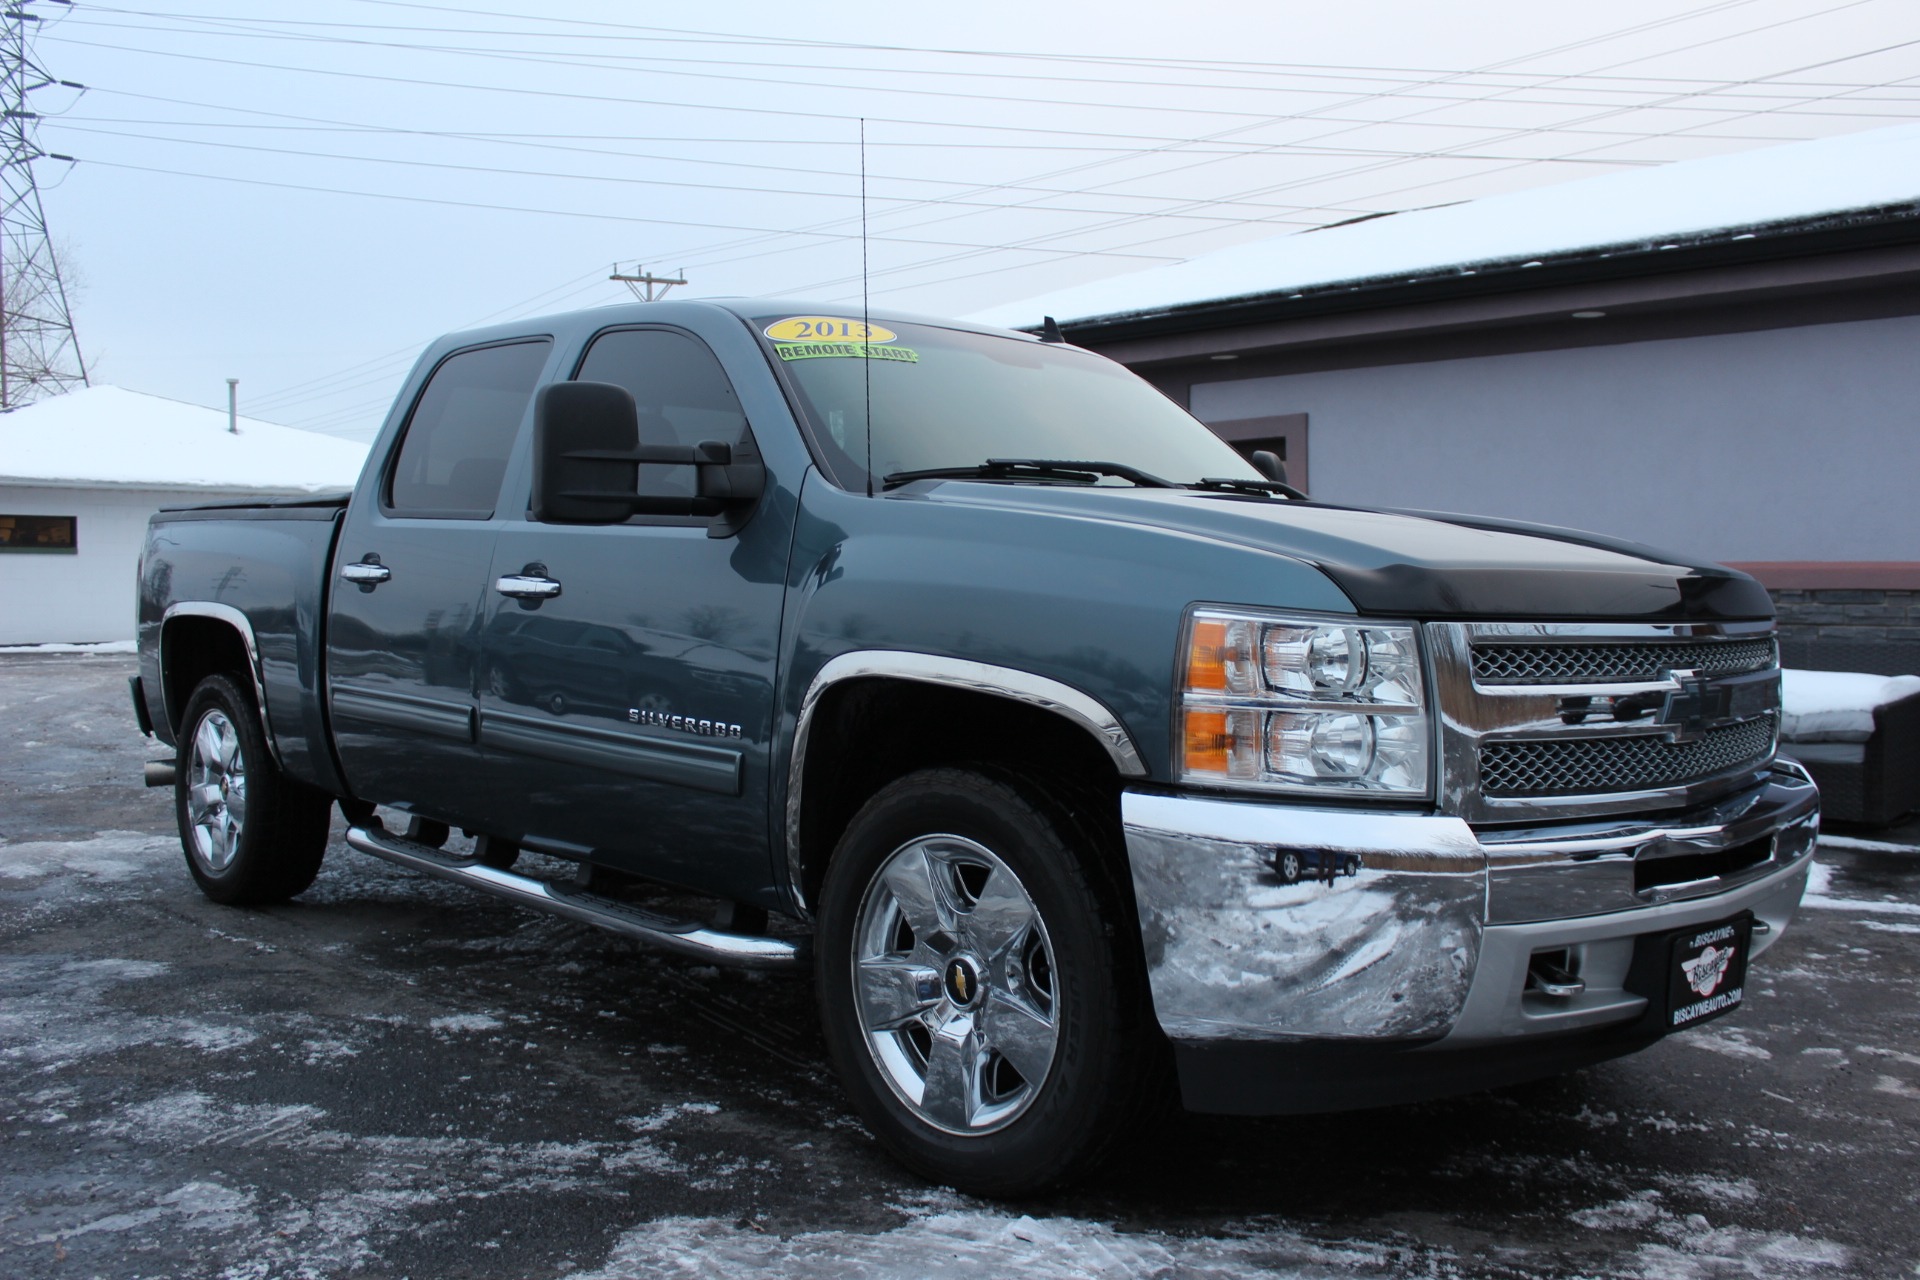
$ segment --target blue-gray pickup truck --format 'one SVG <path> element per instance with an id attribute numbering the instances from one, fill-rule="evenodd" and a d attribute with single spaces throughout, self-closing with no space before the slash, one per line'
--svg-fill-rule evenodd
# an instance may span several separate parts
<path id="1" fill-rule="evenodd" d="M 1782 936 L 1805 890 L 1818 824 L 1817 792 L 1802 769 L 1776 757 L 1780 694 L 1770 599 L 1748 576 L 1604 537 L 1473 516 L 1366 509 L 1307 500 L 1269 456 L 1242 457 L 1133 373 L 1057 339 L 898 314 L 739 300 L 634 304 L 450 335 L 429 347 L 404 385 L 351 496 L 165 512 L 153 519 L 139 574 L 138 719 L 178 753 L 148 778 L 172 786 L 189 871 L 220 902 L 285 900 L 316 877 L 337 803 L 354 849 L 714 964 L 812 967 L 833 1066 L 874 1134 L 922 1175 L 986 1195 L 1057 1186 L 1126 1137 L 1169 1087 L 1199 1112 L 1276 1113 L 1367 1107 L 1535 1078 L 1626 1053 L 1741 1004 L 1748 961 Z"/>

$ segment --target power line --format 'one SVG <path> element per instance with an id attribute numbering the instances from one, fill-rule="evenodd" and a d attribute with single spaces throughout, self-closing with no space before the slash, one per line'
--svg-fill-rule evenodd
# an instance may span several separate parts
<path id="1" fill-rule="evenodd" d="M 420 87 L 635 106 L 837 121 L 845 120 L 845 113 L 751 106 L 736 103 L 690 102 L 441 80 L 219 57 L 210 54 L 143 48 L 63 37 L 64 42 L 77 46 L 254 69 Z M 870 117 L 880 123 L 939 129 L 959 129 L 1001 133 L 1091 138 L 1164 144 L 1185 141 L 1171 136 L 997 123 Z M 1162 113 L 1166 108 L 1128 104 L 1079 103 L 1061 100 L 1021 98 L 1005 95 L 943 95 L 939 96 L 984 97 L 1011 104 L 1149 110 Z M 1231 109 L 1192 109 L 1208 115 L 1252 117 L 1267 121 L 1323 114 L 1318 109 L 1302 113 L 1277 115 Z M 872 92 L 864 88 L 803 82 L 808 87 Z M 1455 125 L 1450 125 L 1498 132 L 1498 126 Z M 752 77 L 715 77 L 731 81 L 753 81 Z M 1378 120 L 1354 120 L 1355 125 L 1376 125 Z M 887 92 L 919 92 L 895 89 Z"/>
<path id="2" fill-rule="evenodd" d="M 1232 192 L 1232 198 L 1244 198 L 1265 196 L 1302 185 L 1307 182 L 1325 181 L 1328 175 L 1317 175 L 1309 179 L 1298 179 L 1249 191 Z M 1706 13 L 1717 12 L 1751 3 L 1751 0 L 1731 0 L 1731 2 L 1709 5 L 1701 9 L 1661 20 L 1660 24 L 1668 24 Z M 945 254 L 920 264 L 909 264 L 886 274 L 912 269 L 916 266 L 933 266 L 978 257 L 977 253 Z M 1118 218 L 1091 228 L 1079 228 L 1073 234 L 1083 236 L 1090 232 L 1111 229 L 1145 220 L 1140 218 Z M 1021 248 L 1035 249 L 1061 238 L 1056 232 L 1030 237 L 1017 243 Z M 1373 164 L 1354 166 L 1343 172 L 1342 177 L 1364 172 L 1395 167 L 1402 162 L 1384 161 Z M 1749 30 L 1722 35 L 1689 47 L 1694 48 L 1731 39 L 1736 39 L 1765 28 L 1755 28 Z M 1799 21 L 1856 6 L 1869 0 L 1848 0 L 1848 2 L 1823 11 L 1819 14 L 1801 16 L 1792 21 Z M 1554 132 L 1557 126 L 1540 126 L 1535 129 L 1510 131 L 1499 140 L 1510 140 L 1514 137 L 1532 133 Z M 953 214 L 909 224 L 907 229 L 915 229 L 933 225 L 950 220 Z M 1158 176 L 1164 177 L 1174 172 L 1184 172 L 1219 161 L 1203 161 L 1196 164 L 1185 165 L 1176 170 L 1163 170 Z M 848 283 L 847 276 L 833 280 L 800 287 L 806 289 L 825 287 Z M 1175 237 L 1155 236 L 1146 241 L 1133 242 L 1126 247 L 1132 248 L 1158 243 Z M 1620 33 L 1611 33 L 1574 44 L 1604 43 L 1616 37 Z M 1503 63 L 1495 64 L 1495 68 L 1548 55 L 1543 53 L 1508 60 Z M 1401 194 L 1416 187 L 1389 193 L 1375 193 L 1365 198 L 1372 202 L 1377 202 L 1382 194 Z M 1339 136 L 1352 130 L 1341 129 L 1329 134 L 1318 135 L 1322 139 Z M 1635 108 L 1618 108 L 1613 111 L 1601 113 L 1600 118 L 1621 113 Z M 1398 124 L 1403 123 L 1407 117 L 1403 116 L 1381 122 Z M 1647 59 L 1639 58 L 1620 63 L 1615 66 L 1626 66 Z M 1597 117 L 1589 116 L 1573 123 L 1589 123 Z M 1575 46 L 1561 46 L 1560 52 Z M 1501 96 L 1497 94 L 1487 95 L 1491 98 Z M 381 2 L 381 0 L 367 0 L 367 2 Z M 1633 32 L 1642 28 L 1628 28 Z M 1426 108 L 1426 112 L 1437 108 Z M 980 273 L 976 272 L 969 275 L 976 276 Z"/>
<path id="3" fill-rule="evenodd" d="M 87 127 L 68 120 L 61 126 L 77 133 L 255 153 L 323 159 L 415 169 L 428 169 L 482 174 L 700 190 L 843 200 L 845 193 L 682 181 L 600 174 L 570 173 L 337 153 L 294 148 L 272 147 Z M 1003 209 L 1005 204 L 934 197 L 875 196 L 875 200 L 917 204 L 932 203 L 988 209 Z M 1171 213 L 1170 217 L 1217 222 L 1286 222 L 1266 215 L 1252 218 Z M 1049 204 L 1039 208 L 1046 212 L 1109 215 L 1116 211 Z M 1132 196 L 1122 193 L 1117 198 L 1174 201 L 1176 197 Z M 1297 210 L 1300 206 L 1257 206 L 1264 209 Z M 1382 152 L 1345 152 L 1337 154 L 1406 154 Z M 1058 196 L 1075 195 L 1069 191 L 1059 191 Z M 1515 159 L 1489 156 L 1480 159 Z M 939 182 L 947 187 L 957 183 Z"/>
<path id="4" fill-rule="evenodd" d="M 1476 77 L 1518 77 L 1557 84 L 1580 83 L 1582 93 L 1649 93 L 1647 86 L 1693 85 L 1704 93 L 1752 85 L 1751 81 L 1690 77 L 1620 76 L 1588 73 L 1454 72 L 1440 69 L 1107 57 L 1103 56 L 938 50 L 903 46 L 834 45 L 841 48 L 1117 66 L 1197 68 L 1219 74 L 1353 81 L 1367 78 L 1402 83 L 1409 77 L 1446 77 L 1450 83 L 1471 84 Z M 454 28 L 152 12 L 94 5 L 88 11 L 180 23 L 205 23 L 214 29 L 189 28 L 189 33 L 254 37 L 308 43 L 338 43 L 442 53 L 499 55 L 518 51 L 431 44 L 381 42 L 275 33 L 272 28 L 290 27 L 442 34 L 488 35 L 521 40 L 531 38 L 578 39 L 561 33 L 495 28 Z M 1035 81 L 1053 84 L 1091 84 L 1238 92 L 1274 92 L 1270 86 L 1229 84 L 1219 81 L 1144 81 L 1137 77 L 1066 76 L 932 68 L 685 58 L 650 55 L 579 55 L 567 64 L 616 69 L 619 63 L 661 63 L 850 72 L 860 74 Z M 749 43 L 751 47 L 821 47 L 819 42 L 721 36 L 704 32 L 705 38 L 597 34 L 594 39 L 667 44 Z M 1776 87 L 1867 88 L 1885 87 L 1874 83 L 1775 81 Z M 80 24 L 116 29 L 170 32 L 176 27 L 92 22 L 81 18 Z M 594 22 L 595 28 L 665 31 L 676 30 Z M 1341 94 L 1349 90 L 1288 87 L 1281 92 Z M 1634 87 L 1604 88 L 1604 83 Z"/>
<path id="5" fill-rule="evenodd" d="M 892 86 L 877 87 L 821 81 L 668 69 L 649 67 L 649 74 L 749 84 L 942 98 L 1009 104 L 1116 111 L 1145 111 L 1160 115 L 1270 117 L 1270 112 L 1218 106 L 1199 107 L 1151 101 L 1107 102 L 1001 94 L 971 93 L 945 89 Z M 619 63 L 655 63 L 668 60 L 615 55 L 595 55 L 591 57 L 563 57 L 500 50 L 279 35 L 271 32 L 216 30 L 206 34 L 310 44 L 320 43 L 455 55 L 492 60 L 619 72 L 634 70 Z M 1259 86 L 1204 85 L 1180 84 L 1161 87 L 1187 88 L 1206 87 L 1216 91 L 1275 92 L 1340 95 L 1342 90 L 1289 88 L 1280 90 Z M 141 50 L 101 42 L 72 40 L 79 45 L 203 60 L 222 61 L 208 55 L 149 49 Z M 312 74 L 355 75 L 364 78 L 385 78 L 324 68 L 288 66 L 242 61 L 240 65 L 256 65 L 265 69 L 298 71 Z M 1506 100 L 1529 105 L 1562 106 L 1596 105 L 1511 97 L 1517 86 L 1507 86 Z M 419 84 L 466 89 L 516 90 L 499 86 L 472 86 L 420 79 Z M 86 25 L 110 29 L 169 30 L 173 29 L 95 22 Z M 877 68 L 864 71 L 868 74 L 915 74 L 907 69 Z M 684 103 L 656 104 L 707 109 L 741 109 L 706 104 Z M 1439 96 L 1415 93 L 1414 89 L 1429 87 L 1430 82 L 1422 82 L 1393 96 Z M 1470 96 L 1439 99 L 1452 102 L 1478 101 Z M 1021 77 L 1061 84 L 1056 77 Z M 1701 111 L 1723 110 L 1717 107 L 1690 107 L 1681 109 Z M 1907 118 L 1903 113 L 1879 113 L 1885 118 Z M 780 112 L 786 114 L 818 117 L 818 113 Z M 725 66 L 735 64 L 714 60 L 706 65 Z M 1711 85 L 1694 97 L 1714 93 Z M 944 125 L 950 122 L 931 121 L 920 123 Z"/>
<path id="6" fill-rule="evenodd" d="M 206 25 L 188 28 L 79 19 L 74 24 L 96 28 L 184 34 L 435 53 L 618 71 L 642 66 L 657 73 L 660 66 L 747 67 L 765 69 L 1001 81 L 1032 81 L 1046 84 L 1120 86 L 1136 92 L 1144 88 L 1200 89 L 1216 93 L 1343 95 L 1352 90 L 1301 85 L 1237 84 L 1215 81 L 1169 81 L 1111 77 L 1036 75 L 1015 72 L 714 59 L 680 58 L 646 54 L 573 53 L 531 54 L 519 50 L 430 43 L 370 40 L 259 29 L 290 25 L 394 31 L 445 32 L 438 28 L 396 28 L 357 24 L 305 23 L 253 18 L 220 19 L 196 15 L 191 18 Z M 1093 103 L 1076 100 L 1018 98 L 1003 94 L 957 94 L 946 91 L 890 86 L 872 87 L 730 75 L 707 77 L 746 82 L 969 98 L 997 101 L 1025 101 L 1040 104 L 1205 113 L 1208 109 L 1133 103 Z M 1645 94 L 1673 83 L 1698 84 L 1704 93 L 1737 87 L 1745 82 L 1646 78 L 1614 88 L 1590 82 L 1607 78 L 1576 75 L 1550 77 L 1557 84 L 1579 82 L 1579 92 L 1595 94 Z M 1271 73 L 1297 79 L 1389 81 L 1388 77 L 1371 74 L 1291 71 Z M 91 11 L 124 14 L 179 22 L 190 17 L 97 8 Z M 1471 99 L 1426 94 L 1441 100 L 1466 101 Z M 513 32 L 515 40 L 538 33 Z M 1538 79 L 1532 73 L 1499 73 Z M 670 74 L 700 75 L 705 73 L 666 71 Z M 1225 68 L 1224 74 L 1250 74 Z M 506 32 L 471 32 L 506 36 Z M 625 41 L 647 37 L 614 37 Z"/>
<path id="7" fill-rule="evenodd" d="M 88 158 L 84 163 L 96 167 L 254 186 L 411 203 L 612 222 L 681 227 L 687 226 L 778 235 L 796 235 L 838 240 L 858 239 L 857 234 L 755 227 L 713 222 L 709 220 L 649 218 L 625 214 L 608 214 L 576 209 L 551 209 L 411 195 L 393 192 L 364 191 L 219 174 L 211 174 Z M 996 250 L 999 246 L 899 237 L 875 237 L 889 242 L 952 248 L 957 247 Z M 1100 250 L 1067 251 L 1077 255 L 1166 261 L 1175 260 L 1168 255 L 1117 253 Z"/>

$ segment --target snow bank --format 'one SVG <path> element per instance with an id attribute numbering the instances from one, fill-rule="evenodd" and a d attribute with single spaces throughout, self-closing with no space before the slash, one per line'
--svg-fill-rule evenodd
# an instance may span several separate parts
<path id="1" fill-rule="evenodd" d="M 1178 263 L 1082 284 L 981 311 L 967 318 L 980 323 L 1012 327 L 1037 325 L 1045 313 L 1066 321 L 1154 312 L 1188 305 L 1501 262 L 1514 263 L 1611 246 L 1661 246 L 1665 240 L 1920 200 L 1920 123 L 1631 170 L 1325 229 L 1274 237 L 1221 250 Z"/>
<path id="2" fill-rule="evenodd" d="M 132 654 L 137 652 L 137 643 L 131 640 L 90 643 L 47 643 L 13 646 L 0 646 L 0 654 Z"/>
<path id="3" fill-rule="evenodd" d="M 109 386 L 95 386 L 43 401 L 0 415 L 0 483 L 69 487 L 106 485 L 172 489 L 187 488 L 298 493 L 352 488 L 369 445 L 241 417 L 237 434 L 228 431 L 228 415 L 223 411 Z"/>
<path id="4" fill-rule="evenodd" d="M 1907 675 L 1891 677 L 1870 674 L 1796 670 L 1782 671 L 1784 714 L 1781 738 L 1797 742 L 1865 742 L 1872 736 L 1875 710 L 1920 692 L 1920 676 Z"/>

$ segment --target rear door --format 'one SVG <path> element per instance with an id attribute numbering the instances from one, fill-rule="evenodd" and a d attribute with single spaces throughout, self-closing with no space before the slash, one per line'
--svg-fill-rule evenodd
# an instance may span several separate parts
<path id="1" fill-rule="evenodd" d="M 496 511 L 508 457 L 529 416 L 530 399 L 552 349 L 544 338 L 485 345 L 452 353 L 440 361 L 416 399 L 385 468 L 350 504 L 334 564 L 327 631 L 328 691 L 335 739 L 346 780 L 359 798 L 411 809 L 429 816 L 485 826 L 488 817 L 473 779 L 479 762 L 476 695 L 480 631 L 497 528 Z"/>
<path id="2" fill-rule="evenodd" d="M 768 502 L 733 537 L 710 537 L 706 518 L 640 517 L 609 526 L 547 525 L 526 518 L 526 494 L 518 492 L 496 543 L 482 642 L 481 733 L 489 762 L 490 791 L 513 810 L 506 831 L 659 878 L 747 897 L 766 889 L 768 775 L 777 643 L 792 512 Z M 729 443 L 739 456 L 757 451 L 750 425 L 723 365 L 697 336 L 666 327 L 629 327 L 601 333 L 592 340 L 575 374 L 579 380 L 617 383 L 631 390 L 640 409 L 641 445 Z M 691 493 L 693 469 L 642 465 L 638 484 L 645 493 Z M 529 580 L 557 584 L 557 596 L 515 595 Z"/>

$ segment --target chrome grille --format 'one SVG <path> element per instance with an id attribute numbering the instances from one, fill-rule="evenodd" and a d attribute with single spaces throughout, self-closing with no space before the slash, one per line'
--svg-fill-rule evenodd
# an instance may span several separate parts
<path id="1" fill-rule="evenodd" d="M 1768 716 L 1708 730 L 1699 740 L 1673 743 L 1655 735 L 1561 738 L 1483 743 L 1480 749 L 1481 789 L 1489 797 L 1576 795 L 1645 790 L 1682 785 L 1760 763 L 1774 750 L 1775 718 Z"/>
<path id="2" fill-rule="evenodd" d="M 1668 671 L 1690 669 L 1714 676 L 1762 670 L 1777 664 L 1776 645 L 1772 637 L 1749 639 L 1684 642 L 1609 642 L 1574 644 L 1481 643 L 1472 648 L 1472 672 L 1476 683 L 1513 685 L 1647 682 L 1661 680 Z"/>

